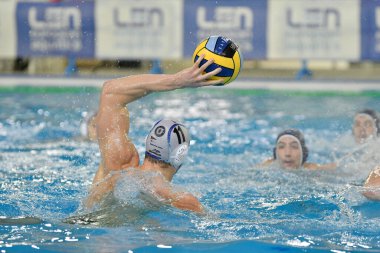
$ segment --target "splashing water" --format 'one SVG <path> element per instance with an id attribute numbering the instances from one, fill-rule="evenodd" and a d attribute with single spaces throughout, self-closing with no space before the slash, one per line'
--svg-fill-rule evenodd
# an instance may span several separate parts
<path id="1" fill-rule="evenodd" d="M 80 136 L 80 126 L 84 116 L 96 109 L 98 93 L 0 94 L 0 245 L 3 250 L 31 249 L 80 252 L 87 250 L 116 252 L 143 249 L 150 246 L 171 247 L 174 251 L 177 245 L 199 245 L 196 243 L 223 243 L 225 249 L 244 247 L 246 240 L 257 242 L 257 248 L 262 242 L 294 249 L 327 249 L 339 251 L 353 250 L 372 251 L 380 250 L 380 222 L 379 203 L 368 201 L 361 194 L 361 186 L 369 172 L 379 161 L 379 144 L 375 142 L 361 146 L 354 146 L 350 133 L 352 118 L 357 108 L 378 107 L 378 97 L 356 96 L 289 96 L 282 94 L 263 93 L 205 90 L 153 94 L 130 105 L 131 125 L 130 136 L 142 157 L 144 150 L 144 138 L 154 121 L 167 117 L 179 119 L 188 126 L 193 139 L 187 161 L 175 177 L 173 183 L 195 194 L 209 211 L 207 216 L 198 216 L 166 206 L 148 194 L 138 195 L 147 188 L 146 179 L 140 181 L 125 177 L 115 191 L 116 203 L 109 203 L 108 208 L 89 214 L 80 213 L 81 207 L 99 163 L 100 156 L 97 144 L 84 141 Z M 340 158 L 340 165 L 336 171 L 291 171 L 275 168 L 261 169 L 255 165 L 270 157 L 276 136 L 282 130 L 290 127 L 299 128 L 304 132 L 311 162 L 326 163 Z M 67 224 L 64 219 L 87 214 L 98 222 L 82 224 Z"/>

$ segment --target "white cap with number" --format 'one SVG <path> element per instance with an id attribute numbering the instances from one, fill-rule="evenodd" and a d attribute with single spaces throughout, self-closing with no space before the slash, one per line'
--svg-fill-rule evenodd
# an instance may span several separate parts
<path id="1" fill-rule="evenodd" d="M 188 152 L 189 147 L 190 143 L 190 137 L 189 133 L 187 129 L 184 125 L 173 120 L 164 119 L 156 122 L 150 131 L 146 138 L 146 154 L 151 157 L 158 160 L 163 161 L 170 164 L 177 170 L 180 168 L 185 159 Z"/>

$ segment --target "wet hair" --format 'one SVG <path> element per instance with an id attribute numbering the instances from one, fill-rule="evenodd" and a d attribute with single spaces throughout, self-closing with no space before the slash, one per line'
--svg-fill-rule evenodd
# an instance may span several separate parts
<path id="1" fill-rule="evenodd" d="M 303 164 L 307 161 L 308 155 L 309 152 L 307 147 L 306 147 L 304 135 L 303 136 L 302 132 L 297 129 L 287 129 L 279 133 L 276 139 L 276 145 L 277 147 L 277 143 L 280 138 L 285 135 L 289 135 L 293 136 L 299 140 L 301 146 L 302 152 L 302 164 Z M 274 147 L 273 152 L 273 156 L 275 160 L 276 158 L 276 147 Z"/>
<path id="2" fill-rule="evenodd" d="M 375 110 L 369 109 L 365 109 L 363 110 L 362 110 L 356 113 L 356 115 L 361 114 L 365 114 L 370 116 L 374 121 L 377 131 L 377 135 L 380 135 L 380 119 L 378 115 Z"/>

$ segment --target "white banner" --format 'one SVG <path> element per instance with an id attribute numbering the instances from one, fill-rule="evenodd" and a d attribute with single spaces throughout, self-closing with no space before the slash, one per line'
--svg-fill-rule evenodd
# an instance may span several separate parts
<path id="1" fill-rule="evenodd" d="M 96 58 L 141 59 L 151 59 L 155 58 L 174 59 L 182 58 L 183 32 L 183 0 L 145 0 L 131 1 L 117 0 L 113 1 L 97 0 L 95 3 L 95 18 L 96 22 L 95 26 L 96 32 L 95 54 Z"/>
<path id="2" fill-rule="evenodd" d="M 16 28 L 16 8 L 17 0 L 1 0 L 0 3 L 0 58 L 15 58 L 17 54 Z"/>
<path id="3" fill-rule="evenodd" d="M 358 60 L 360 56 L 360 4 L 359 0 L 296 0 L 269 0 L 268 5 L 268 59 L 275 59 L 337 59 Z"/>

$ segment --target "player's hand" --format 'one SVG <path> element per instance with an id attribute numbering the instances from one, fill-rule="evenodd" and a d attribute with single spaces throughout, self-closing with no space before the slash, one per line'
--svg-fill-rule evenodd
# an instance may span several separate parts
<path id="1" fill-rule="evenodd" d="M 214 61 L 213 59 L 209 59 L 206 63 L 200 66 L 201 61 L 204 59 L 204 55 L 201 55 L 193 65 L 193 66 L 185 69 L 175 74 L 175 85 L 179 87 L 176 88 L 194 87 L 198 87 L 209 86 L 219 84 L 223 81 L 221 80 L 210 80 L 211 77 L 219 73 L 223 69 L 219 68 L 207 73 L 205 71 Z"/>

